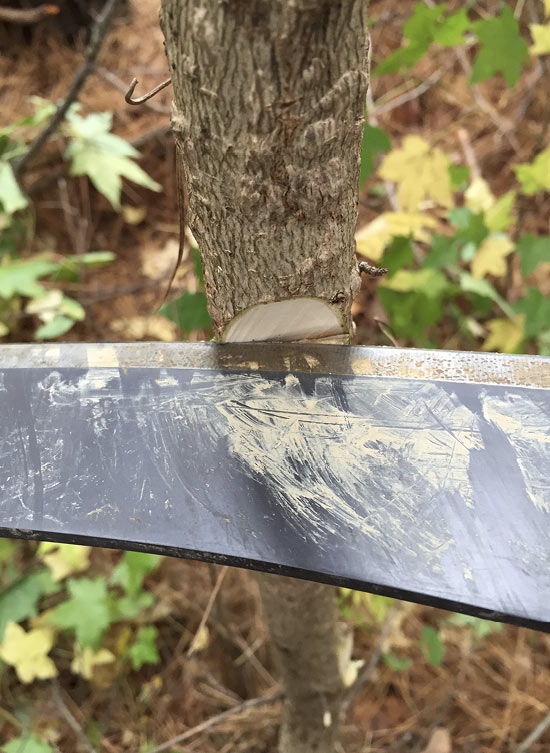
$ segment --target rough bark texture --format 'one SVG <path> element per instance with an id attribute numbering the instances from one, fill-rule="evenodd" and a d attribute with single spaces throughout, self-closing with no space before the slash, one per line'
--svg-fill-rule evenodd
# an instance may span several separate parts
<path id="1" fill-rule="evenodd" d="M 340 641 L 336 592 L 334 587 L 273 575 L 257 575 L 259 580 L 265 617 L 269 627 L 273 655 L 286 693 L 280 737 L 280 753 L 333 753 L 339 730 L 339 720 L 344 690 L 341 668 Z"/>
<path id="2" fill-rule="evenodd" d="M 366 18 L 366 0 L 162 0 L 161 19 L 174 89 L 173 127 L 189 195 L 187 220 L 200 249 L 204 267 L 208 304 L 218 339 L 224 339 L 225 330 L 235 317 L 259 304 L 304 297 L 318 298 L 333 309 L 344 337 L 351 332 L 351 303 L 359 286 L 354 237 L 356 221 L 359 160 L 368 76 Z M 333 753 L 343 692 L 339 658 L 340 647 L 336 588 L 273 576 L 259 577 L 265 613 L 287 699 L 282 720 L 280 753 Z"/>
<path id="3" fill-rule="evenodd" d="M 173 131 L 182 151 L 189 198 L 188 223 L 198 243 L 203 257 L 209 309 L 220 340 L 225 327 L 238 314 L 252 305 L 302 296 L 320 297 L 335 306 L 344 332 L 349 333 L 351 302 L 359 287 L 354 238 L 356 218 L 359 159 L 367 83 L 366 1 L 358 0 L 162 0 L 161 20 L 174 87 Z"/>

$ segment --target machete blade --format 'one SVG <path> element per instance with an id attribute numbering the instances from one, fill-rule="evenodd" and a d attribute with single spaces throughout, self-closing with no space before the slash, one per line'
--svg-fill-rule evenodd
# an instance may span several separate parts
<path id="1" fill-rule="evenodd" d="M 550 359 L 525 356 L 294 344 L 250 344 L 242 345 L 134 343 L 113 345 L 65 344 L 0 346 L 0 535 L 148 551 L 246 567 L 361 589 L 545 630 L 550 627 Z"/>

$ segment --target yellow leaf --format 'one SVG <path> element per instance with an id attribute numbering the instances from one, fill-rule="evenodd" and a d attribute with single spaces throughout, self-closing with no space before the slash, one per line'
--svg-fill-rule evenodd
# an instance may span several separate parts
<path id="1" fill-rule="evenodd" d="M 543 0 L 544 4 L 545 13 L 545 17 L 549 17 L 550 15 L 550 0 Z"/>
<path id="2" fill-rule="evenodd" d="M 495 198 L 491 191 L 487 182 L 482 177 L 475 177 L 468 188 L 465 192 L 465 203 L 467 207 L 476 213 L 490 209 L 495 202 Z"/>
<path id="3" fill-rule="evenodd" d="M 499 232 L 504 230 L 515 222 L 511 213 L 516 196 L 516 191 L 509 191 L 494 203 L 485 213 L 485 223 L 488 229 L 493 232 Z"/>
<path id="4" fill-rule="evenodd" d="M 96 651 L 89 646 L 82 648 L 79 644 L 75 644 L 74 649 L 75 654 L 71 666 L 71 670 L 74 674 L 78 674 L 88 680 L 92 679 L 94 668 L 98 666 L 112 663 L 116 660 L 113 653 L 107 649 L 103 648 Z"/>
<path id="5" fill-rule="evenodd" d="M 530 29 L 534 42 L 534 44 L 530 46 L 529 51 L 532 55 L 543 55 L 550 54 L 550 22 L 544 25 L 540 24 L 530 24 Z"/>
<path id="6" fill-rule="evenodd" d="M 525 314 L 520 314 L 513 320 L 506 318 L 493 319 L 486 322 L 490 333 L 481 348 L 484 351 L 497 351 L 510 353 L 514 353 L 524 338 L 524 330 Z"/>
<path id="7" fill-rule="evenodd" d="M 482 279 L 488 274 L 499 277 L 505 275 L 507 269 L 505 259 L 513 250 L 514 245 L 507 237 L 494 234 L 484 240 L 472 261 L 471 266 L 472 276 L 477 279 Z"/>
<path id="8" fill-rule="evenodd" d="M 398 199 L 401 209 L 407 212 L 413 212 L 417 210 L 422 200 L 426 197 L 443 206 L 449 208 L 453 206 L 452 186 L 449 172 L 450 160 L 444 152 L 437 148 L 431 149 L 430 145 L 422 137 L 415 135 L 404 137 L 402 148 L 390 152 L 384 160 L 379 171 L 382 178 L 396 182 L 398 186 Z"/>
<path id="9" fill-rule="evenodd" d="M 399 213 L 385 212 L 368 225 L 357 232 L 355 237 L 358 253 L 374 261 L 378 261 L 382 257 L 385 247 L 393 237 L 400 236 L 406 237 L 411 236 L 418 241 L 428 241 L 430 236 L 423 228 L 433 228 L 437 225 L 437 221 L 428 215 L 417 213 Z"/>
<path id="10" fill-rule="evenodd" d="M 66 544 L 61 544 L 50 542 L 42 542 L 38 549 L 38 557 L 42 559 L 51 571 L 54 581 L 59 581 L 71 574 L 84 571 L 89 567 L 90 561 L 90 554 L 91 548 L 87 546 L 83 546 Z"/>
<path id="11" fill-rule="evenodd" d="M 14 667 L 21 682 L 30 683 L 37 679 L 46 679 L 56 677 L 58 673 L 54 663 L 47 655 L 53 646 L 54 632 L 52 628 L 43 628 L 31 629 L 28 633 L 18 624 L 11 622 L 6 627 L 3 640 L 0 646 L 0 658 L 8 664 Z"/>
<path id="12" fill-rule="evenodd" d="M 120 335 L 125 339 L 140 340 L 145 338 L 169 342 L 172 342 L 178 339 L 178 327 L 174 322 L 161 315 L 152 315 L 150 316 L 138 316 L 112 320 L 109 326 L 116 333 Z"/>

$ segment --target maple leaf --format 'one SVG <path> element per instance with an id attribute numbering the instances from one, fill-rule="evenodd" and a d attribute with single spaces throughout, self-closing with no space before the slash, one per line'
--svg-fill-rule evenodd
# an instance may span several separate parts
<path id="1" fill-rule="evenodd" d="M 488 320 L 487 325 L 490 333 L 480 349 L 486 351 L 496 351 L 512 353 L 515 352 L 525 337 L 524 330 L 525 315 L 521 315 L 513 319 L 503 318 Z"/>
<path id="2" fill-rule="evenodd" d="M 534 44 L 529 48 L 529 52 L 533 55 L 543 55 L 550 54 L 550 23 L 545 24 L 531 24 L 530 29 L 534 42 Z"/>
<path id="3" fill-rule="evenodd" d="M 417 213 L 401 213 L 385 212 L 356 233 L 355 239 L 358 253 L 374 261 L 379 261 L 383 254 L 385 246 L 395 237 L 407 237 L 411 236 L 417 241 L 428 241 L 430 236 L 423 228 L 434 228 L 437 224 L 436 220 L 428 215 Z"/>
<path id="4" fill-rule="evenodd" d="M 505 275 L 507 270 L 505 259 L 513 250 L 514 245 L 507 237 L 494 234 L 486 238 L 482 243 L 472 261 L 471 266 L 472 276 L 478 280 L 489 274 L 499 277 Z"/>
<path id="5" fill-rule="evenodd" d="M 78 674 L 88 680 L 92 679 L 94 668 L 98 666 L 113 663 L 117 657 L 108 649 L 102 648 L 97 651 L 88 646 L 82 647 L 76 642 L 74 649 L 75 655 L 71 664 L 71 670 L 74 674 Z"/>
<path id="6" fill-rule="evenodd" d="M 546 236 L 536 236 L 532 234 L 524 234 L 520 239 L 516 245 L 516 250 L 520 255 L 522 275 L 526 276 L 530 274 L 536 269 L 538 265 L 544 262 L 550 262 L 550 237 Z"/>
<path id="7" fill-rule="evenodd" d="M 452 186 L 449 171 L 450 161 L 446 154 L 441 150 L 437 148 L 432 149 L 424 139 L 416 135 L 404 137 L 402 148 L 392 151 L 384 160 L 379 171 L 380 177 L 398 183 L 398 198 L 401 208 L 407 212 L 415 212 L 423 199 L 427 197 L 439 204 L 449 208 L 453 206 Z"/>
<path id="8" fill-rule="evenodd" d="M 1 747 L 0 750 L 4 753 L 53 753 L 52 747 L 47 743 L 41 740 L 34 734 L 25 733 L 19 737 L 12 740 Z"/>
<path id="9" fill-rule="evenodd" d="M 96 646 L 99 642 L 104 631 L 112 621 L 108 603 L 107 587 L 103 579 L 99 577 L 94 580 L 86 578 L 68 580 L 67 582 L 70 598 L 55 609 L 50 618 L 51 622 L 59 627 L 73 629 L 80 644 L 84 646 Z"/>
<path id="10" fill-rule="evenodd" d="M 498 72 L 502 72 L 507 83 L 510 87 L 515 85 L 521 74 L 522 65 L 528 60 L 528 47 L 519 32 L 519 25 L 510 7 L 505 5 L 500 15 L 493 18 L 480 20 L 472 23 L 472 29 L 481 45 L 481 49 L 474 61 L 472 68 L 471 83 L 477 83 L 486 80 Z"/>
<path id="11" fill-rule="evenodd" d="M 495 202 L 495 198 L 487 182 L 481 177 L 475 177 L 472 181 L 470 185 L 464 193 L 465 205 L 475 213 L 484 211 L 492 207 Z"/>
<path id="12" fill-rule="evenodd" d="M 156 646 L 156 640 L 158 633 L 157 629 L 153 626 L 144 626 L 139 629 L 134 644 L 127 650 L 127 655 L 130 659 L 133 667 L 136 670 L 140 669 L 145 663 L 159 663 L 160 659 Z M 195 646 L 196 651 L 202 650 Z"/>
<path id="13" fill-rule="evenodd" d="M 82 546 L 49 542 L 41 542 L 38 548 L 37 556 L 42 559 L 52 572 L 53 580 L 57 582 L 74 573 L 86 570 L 89 566 L 91 548 L 87 546 Z"/>
<path id="14" fill-rule="evenodd" d="M 539 335 L 549 328 L 550 318 L 550 298 L 544 296 L 538 288 L 533 287 L 529 287 L 525 297 L 517 301 L 514 307 L 516 311 L 524 315 L 525 319 L 524 326 L 524 332 L 526 337 L 531 338 Z"/>
<path id="15" fill-rule="evenodd" d="M 51 628 L 36 628 L 26 632 L 18 623 L 10 622 L 6 627 L 3 640 L 0 646 L 0 658 L 8 664 L 14 667 L 21 682 L 30 683 L 37 679 L 46 679 L 56 677 L 58 673 L 54 663 L 47 655 L 53 646 L 54 632 Z"/>
<path id="16" fill-rule="evenodd" d="M 522 163 L 514 167 L 518 179 L 522 184 L 523 192 L 527 195 L 532 195 L 536 193 L 540 190 L 545 190 L 550 191 L 550 146 L 544 150 L 534 159 L 532 163 Z"/>

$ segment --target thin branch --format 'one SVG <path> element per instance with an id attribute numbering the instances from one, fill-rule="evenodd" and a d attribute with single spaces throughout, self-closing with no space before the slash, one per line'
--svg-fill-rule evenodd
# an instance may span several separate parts
<path id="1" fill-rule="evenodd" d="M 165 742 L 149 751 L 149 753 L 161 753 L 175 745 L 181 744 L 191 738 L 206 731 L 231 717 L 262 706 L 274 703 L 284 698 L 283 692 L 277 692 L 272 695 L 248 700 L 239 705 L 225 711 L 207 720 L 179 735 Z"/>
<path id="2" fill-rule="evenodd" d="M 228 570 L 228 566 L 223 566 L 219 573 L 215 584 L 212 590 L 207 604 L 198 627 L 187 652 L 187 657 L 189 657 L 193 654 L 201 632 L 205 626 L 220 589 Z"/>
<path id="3" fill-rule="evenodd" d="M 550 714 L 547 714 L 536 727 L 520 744 L 515 750 L 514 753 L 526 753 L 530 748 L 542 735 L 550 725 Z"/>
<path id="4" fill-rule="evenodd" d="M 424 81 L 412 89 L 383 104 L 378 105 L 374 102 L 372 112 L 368 111 L 370 116 L 379 116 L 387 113 L 400 106 L 421 96 L 438 82 L 448 70 L 445 68 L 439 68 Z"/>
<path id="5" fill-rule="evenodd" d="M 98 67 L 96 70 L 97 75 L 123 93 L 126 94 L 128 88 L 127 84 L 114 73 L 103 67 Z M 171 111 L 170 107 L 164 106 L 151 101 L 145 100 L 142 104 L 146 107 L 155 112 L 166 114 L 170 114 Z"/>
<path id="6" fill-rule="evenodd" d="M 52 694 L 61 714 L 67 723 L 71 728 L 82 746 L 90 753 L 98 753 L 97 749 L 92 744 L 82 728 L 69 709 L 62 698 L 58 683 L 53 681 L 52 686 Z"/>
<path id="7" fill-rule="evenodd" d="M 79 67 L 65 98 L 54 114 L 46 127 L 36 137 L 25 154 L 15 165 L 15 172 L 19 176 L 39 152 L 50 137 L 57 129 L 71 106 L 77 98 L 84 84 L 95 65 L 96 60 L 113 19 L 119 0 L 107 0 L 92 29 L 90 41 L 86 49 L 84 60 Z"/>
<path id="8" fill-rule="evenodd" d="M 5 22 L 23 25 L 31 25 L 39 22 L 44 19 L 59 14 L 59 6 L 51 4 L 43 4 L 36 7 L 27 9 L 12 8 L 8 7 L 0 8 L 0 21 Z"/>

